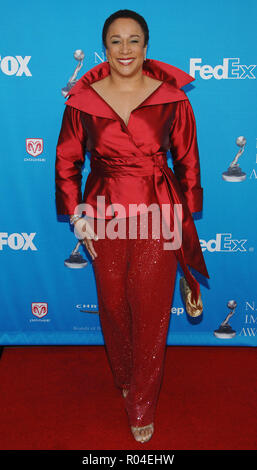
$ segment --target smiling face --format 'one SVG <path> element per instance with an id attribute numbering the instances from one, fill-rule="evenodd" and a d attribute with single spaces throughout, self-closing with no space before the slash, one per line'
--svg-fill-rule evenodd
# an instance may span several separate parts
<path id="1" fill-rule="evenodd" d="M 147 45 L 144 45 L 145 40 L 144 33 L 139 23 L 133 19 L 129 18 L 119 18 L 112 22 L 108 29 L 106 37 L 106 56 L 110 66 L 110 70 L 124 76 L 130 76 L 139 71 L 142 67 L 146 53 Z"/>

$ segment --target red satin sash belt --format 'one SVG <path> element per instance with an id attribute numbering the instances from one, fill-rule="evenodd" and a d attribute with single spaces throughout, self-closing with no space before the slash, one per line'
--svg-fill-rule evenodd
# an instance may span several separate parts
<path id="1" fill-rule="evenodd" d="M 170 221 L 173 221 L 174 216 L 173 212 L 174 208 L 174 204 L 183 204 L 183 217 L 182 230 L 190 230 L 194 223 L 191 215 L 187 207 L 177 181 L 172 171 L 167 164 L 167 153 L 159 152 L 153 155 L 135 156 L 109 157 L 101 156 L 91 153 L 91 171 L 99 176 L 108 177 L 143 176 L 154 175 L 154 187 L 160 207 L 163 202 L 160 197 L 156 176 L 163 175 L 170 203 Z M 192 274 L 189 270 L 185 260 L 183 242 L 180 249 L 175 250 L 175 253 L 190 287 L 195 300 L 198 299 L 200 288 L 198 283 Z M 188 233 L 186 238 L 190 237 L 190 233 Z"/>

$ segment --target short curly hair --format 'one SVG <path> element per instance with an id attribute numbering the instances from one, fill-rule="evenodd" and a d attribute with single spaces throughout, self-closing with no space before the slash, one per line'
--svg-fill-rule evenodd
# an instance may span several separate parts
<path id="1" fill-rule="evenodd" d="M 138 22 L 142 29 L 144 33 L 144 46 L 148 45 L 149 39 L 149 31 L 148 26 L 144 18 L 139 14 L 132 10 L 124 9 L 117 11 L 109 16 L 105 21 L 102 32 L 102 37 L 103 43 L 106 49 L 106 38 L 109 26 L 110 26 L 113 21 L 119 18 L 131 18 Z"/>

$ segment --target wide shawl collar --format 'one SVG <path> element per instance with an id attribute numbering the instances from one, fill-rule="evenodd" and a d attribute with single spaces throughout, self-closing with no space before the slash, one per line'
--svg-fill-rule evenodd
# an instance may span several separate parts
<path id="1" fill-rule="evenodd" d="M 187 99 L 186 95 L 180 88 L 196 79 L 176 67 L 166 63 L 151 59 L 146 59 L 143 64 L 142 73 L 156 79 L 165 82 L 157 90 L 142 102 L 138 107 L 156 104 L 174 102 Z M 98 95 L 90 85 L 95 82 L 104 78 L 110 74 L 110 67 L 108 62 L 104 62 L 92 68 L 81 77 L 69 92 L 69 97 L 66 104 L 85 112 L 97 116 L 112 119 L 117 119 L 117 115 L 113 109 Z"/>
<path id="2" fill-rule="evenodd" d="M 170 168 L 165 167 L 161 168 L 169 197 L 172 205 L 182 203 L 183 207 L 183 218 L 182 222 L 183 232 L 182 236 L 183 240 L 181 248 L 176 250 L 175 253 L 187 280 L 191 288 L 194 299 L 198 299 L 200 290 L 198 283 L 188 268 L 189 265 L 204 276 L 209 278 L 198 236 L 192 216 L 178 182 Z M 114 110 L 95 91 L 89 84 L 104 78 L 110 74 L 110 67 L 108 62 L 104 62 L 94 67 L 84 74 L 71 89 L 66 104 L 70 106 L 92 115 L 117 120 L 118 118 L 123 125 L 123 129 L 129 133 L 128 128 Z M 195 80 L 194 78 L 176 67 L 166 63 L 151 59 L 146 59 L 143 64 L 143 68 L 142 73 L 158 80 L 164 81 L 162 85 L 156 89 L 154 93 L 147 98 L 137 107 L 166 103 L 170 103 L 188 99 L 185 93 L 181 88 Z"/>

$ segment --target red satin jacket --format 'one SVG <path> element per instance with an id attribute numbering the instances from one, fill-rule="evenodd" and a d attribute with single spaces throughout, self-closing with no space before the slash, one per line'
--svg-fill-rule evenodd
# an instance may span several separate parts
<path id="1" fill-rule="evenodd" d="M 146 59 L 143 64 L 143 74 L 162 81 L 161 85 L 132 111 L 127 126 L 122 119 L 113 109 L 89 84 L 102 79 L 110 73 L 108 61 L 96 66 L 87 72 L 70 91 L 63 117 L 62 125 L 57 145 L 56 168 L 56 205 L 58 214 L 74 214 L 76 206 L 83 202 L 89 204 L 92 210 L 86 215 L 108 219 L 115 216 L 115 204 L 122 204 L 128 217 L 130 204 L 172 204 L 183 204 L 182 245 L 176 253 L 186 277 L 194 292 L 199 294 L 199 288 L 188 269 L 187 264 L 209 278 L 193 219 L 191 213 L 202 210 L 202 189 L 200 181 L 200 171 L 195 119 L 189 100 L 181 88 L 194 80 L 191 76 L 171 65 L 152 59 Z M 81 169 L 84 162 L 86 150 L 91 153 L 91 171 L 87 179 L 83 196 L 81 192 Z M 170 149 L 173 161 L 173 171 L 168 167 L 166 154 Z M 97 205 L 97 196 L 104 196 L 105 206 Z M 108 205 L 112 208 L 108 215 L 103 211 Z"/>

